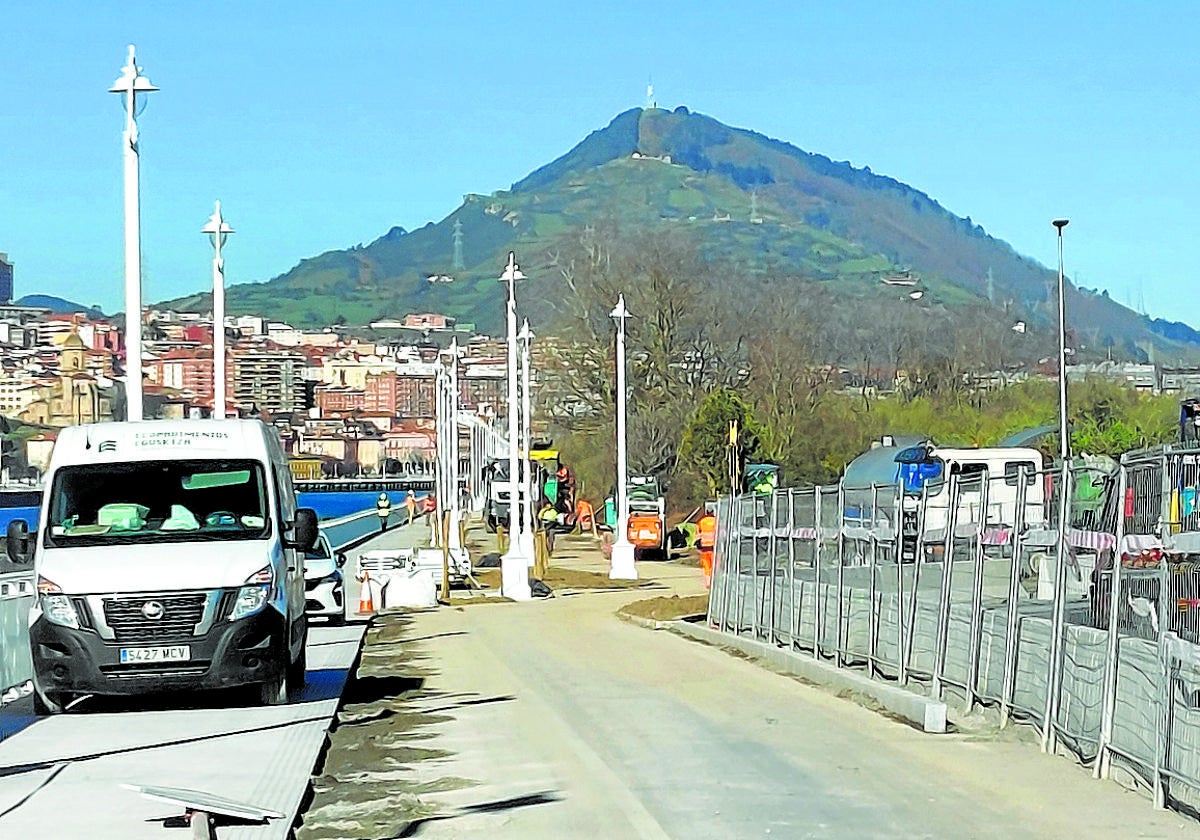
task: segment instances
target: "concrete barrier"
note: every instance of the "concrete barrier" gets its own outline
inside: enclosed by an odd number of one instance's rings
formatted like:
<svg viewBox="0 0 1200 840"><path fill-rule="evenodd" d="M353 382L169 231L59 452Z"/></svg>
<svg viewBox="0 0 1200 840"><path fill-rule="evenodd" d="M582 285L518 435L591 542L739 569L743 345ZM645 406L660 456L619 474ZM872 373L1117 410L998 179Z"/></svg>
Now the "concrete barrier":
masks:
<svg viewBox="0 0 1200 840"><path fill-rule="evenodd" d="M666 626L673 632L714 645L733 648L763 661L782 671L801 677L813 683L838 691L849 691L855 695L869 698L887 711L912 723L928 733L942 733L946 732L947 712L945 703L907 691L898 687L876 681L853 671L838 668L831 664L800 653L763 642L729 634L703 625L684 621L673 621Z"/></svg>

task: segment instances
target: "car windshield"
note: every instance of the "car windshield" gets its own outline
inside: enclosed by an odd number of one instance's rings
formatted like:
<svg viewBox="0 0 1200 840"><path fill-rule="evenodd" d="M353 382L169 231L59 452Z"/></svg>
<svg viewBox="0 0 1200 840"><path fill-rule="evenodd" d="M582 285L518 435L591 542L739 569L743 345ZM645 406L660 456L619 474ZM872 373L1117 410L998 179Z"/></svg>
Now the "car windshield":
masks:
<svg viewBox="0 0 1200 840"><path fill-rule="evenodd" d="M68 466L56 471L51 491L46 536L48 543L55 546L172 541L217 540L238 540L266 537L270 530L263 466L251 460L180 460Z"/></svg>

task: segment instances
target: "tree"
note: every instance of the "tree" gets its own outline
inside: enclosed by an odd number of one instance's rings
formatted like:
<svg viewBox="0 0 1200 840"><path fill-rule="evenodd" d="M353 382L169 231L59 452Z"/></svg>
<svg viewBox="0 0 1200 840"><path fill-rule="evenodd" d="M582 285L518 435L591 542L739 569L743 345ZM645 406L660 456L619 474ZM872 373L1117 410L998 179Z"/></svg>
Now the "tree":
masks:
<svg viewBox="0 0 1200 840"><path fill-rule="evenodd" d="M758 456L762 426L755 418L752 409L733 389L719 389L709 394L700 405L684 431L680 445L680 461L699 473L706 479L710 495L728 491L729 425L735 420L739 427L738 447L739 463Z"/></svg>

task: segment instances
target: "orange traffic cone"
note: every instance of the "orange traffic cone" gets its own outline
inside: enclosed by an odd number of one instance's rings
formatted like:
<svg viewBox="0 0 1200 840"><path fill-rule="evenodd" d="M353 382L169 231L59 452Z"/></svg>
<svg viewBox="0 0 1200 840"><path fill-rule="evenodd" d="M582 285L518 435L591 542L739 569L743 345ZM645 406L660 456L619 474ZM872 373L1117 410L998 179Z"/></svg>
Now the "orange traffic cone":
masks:
<svg viewBox="0 0 1200 840"><path fill-rule="evenodd" d="M369 574L368 570L363 570L360 593L360 598L358 612L360 614L369 614L374 612L373 597L371 589Z"/></svg>

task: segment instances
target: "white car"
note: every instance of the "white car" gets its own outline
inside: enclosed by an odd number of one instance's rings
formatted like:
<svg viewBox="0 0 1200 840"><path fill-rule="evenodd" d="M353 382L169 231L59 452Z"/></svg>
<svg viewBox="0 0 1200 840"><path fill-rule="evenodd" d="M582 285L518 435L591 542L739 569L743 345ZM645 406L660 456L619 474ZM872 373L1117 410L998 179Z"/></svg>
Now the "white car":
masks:
<svg viewBox="0 0 1200 840"><path fill-rule="evenodd" d="M343 574L342 569L346 561L344 555L335 555L326 534L321 531L314 546L306 552L304 565L306 612L310 617L327 617L330 623L341 623L345 617Z"/></svg>

